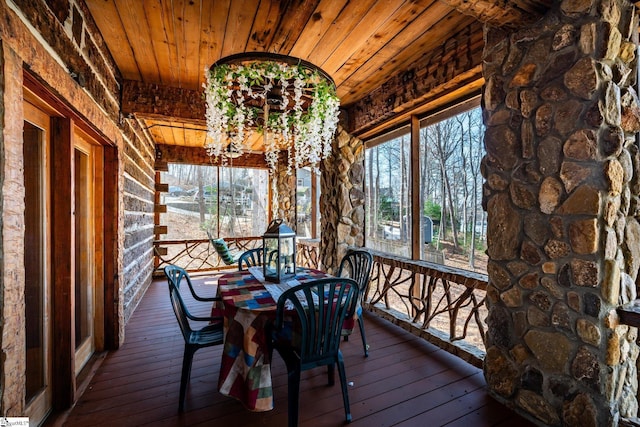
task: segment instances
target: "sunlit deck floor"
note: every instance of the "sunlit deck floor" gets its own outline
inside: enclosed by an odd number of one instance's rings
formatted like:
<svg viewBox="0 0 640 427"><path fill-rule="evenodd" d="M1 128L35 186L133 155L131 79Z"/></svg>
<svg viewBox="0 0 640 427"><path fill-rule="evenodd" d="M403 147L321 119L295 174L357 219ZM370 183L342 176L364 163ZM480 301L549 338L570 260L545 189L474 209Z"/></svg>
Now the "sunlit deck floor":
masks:
<svg viewBox="0 0 640 427"><path fill-rule="evenodd" d="M183 340L170 306L166 280L156 280L150 287L126 327L126 341L119 350L108 354L85 392L64 422L65 426L137 426L142 425L165 426L286 426L287 403L286 371L280 355L274 354L273 372L275 409L269 412L253 413L245 410L240 403L216 392L222 346L210 347L196 352L183 415L178 413L178 396L183 347ZM348 380L354 383L349 390L354 426L527 426L531 424L488 396L482 371L389 323L372 315L366 315L365 324L371 355L364 359L359 332L354 332L349 341L342 344ZM303 372L300 401L300 424L304 426L337 426L345 424L338 378L334 387L326 386L326 368Z"/></svg>

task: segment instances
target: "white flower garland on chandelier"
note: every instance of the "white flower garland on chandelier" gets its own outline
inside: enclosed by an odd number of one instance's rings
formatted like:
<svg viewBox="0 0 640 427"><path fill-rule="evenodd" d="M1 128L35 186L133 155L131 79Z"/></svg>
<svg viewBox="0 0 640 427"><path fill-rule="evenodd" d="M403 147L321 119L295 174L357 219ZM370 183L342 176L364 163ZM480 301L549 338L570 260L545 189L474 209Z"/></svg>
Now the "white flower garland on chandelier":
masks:
<svg viewBox="0 0 640 427"><path fill-rule="evenodd" d="M251 59L234 62L215 64L206 72L207 81L205 85L206 117L209 138L205 147L209 155L221 158L224 163L233 155L242 154L248 150L247 142L255 130L263 134L266 160L272 174L276 170L280 151L286 150L288 155L287 173L291 174L293 169L309 165L315 166L330 154L332 141L338 124L339 100L335 93L335 87L332 81L308 64L301 61L293 65L277 59L278 55L274 55L274 59Z"/></svg>

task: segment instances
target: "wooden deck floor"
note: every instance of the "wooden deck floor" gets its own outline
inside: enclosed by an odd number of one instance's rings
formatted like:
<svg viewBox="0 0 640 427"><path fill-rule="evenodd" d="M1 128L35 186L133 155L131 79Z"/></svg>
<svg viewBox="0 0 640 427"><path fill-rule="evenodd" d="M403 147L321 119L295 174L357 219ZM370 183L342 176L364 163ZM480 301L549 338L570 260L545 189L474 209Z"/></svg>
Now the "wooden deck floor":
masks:
<svg viewBox="0 0 640 427"><path fill-rule="evenodd" d="M183 341L169 303L166 281L162 280L152 284L126 328L126 341L120 349L107 355L77 404L61 424L67 426L195 426L204 425L227 426L286 426L287 403L286 370L279 355L274 355L273 373L275 409L269 412L251 413L234 400L218 393L217 384L221 346L203 349L196 352L183 415L177 412ZM365 321L371 356L364 358L359 332L354 332L349 341L342 344L348 380L354 383L349 389L354 426L533 426L486 394L484 377L480 370L391 324L372 315L367 315ZM300 425L305 426L337 426L345 424L339 382L333 387L326 386L326 369L321 369L303 372L300 401Z"/></svg>

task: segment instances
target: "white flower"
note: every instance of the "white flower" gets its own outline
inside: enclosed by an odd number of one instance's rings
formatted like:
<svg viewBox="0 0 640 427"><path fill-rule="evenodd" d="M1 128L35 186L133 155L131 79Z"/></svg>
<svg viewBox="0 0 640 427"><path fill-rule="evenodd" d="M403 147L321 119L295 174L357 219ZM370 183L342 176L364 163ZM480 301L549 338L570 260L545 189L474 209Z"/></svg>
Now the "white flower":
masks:
<svg viewBox="0 0 640 427"><path fill-rule="evenodd" d="M268 95L276 87L281 98L271 110L270 116L278 112L278 117L271 117L262 125L266 161L272 173L277 168L279 152L286 149L288 155L287 173L291 173L292 169L311 164L313 166L330 155L331 145L338 124L339 104L332 82L326 81L317 71L276 61L244 61L240 63L223 64L208 70L205 87L206 107L206 119L208 131L207 154L225 159L229 156L226 148L230 143L232 149L242 153L247 149L245 143L255 124L256 106L267 102ZM307 110L303 109L305 93L313 93L313 99ZM254 100L250 105L245 100ZM263 112L257 112L261 118Z"/></svg>

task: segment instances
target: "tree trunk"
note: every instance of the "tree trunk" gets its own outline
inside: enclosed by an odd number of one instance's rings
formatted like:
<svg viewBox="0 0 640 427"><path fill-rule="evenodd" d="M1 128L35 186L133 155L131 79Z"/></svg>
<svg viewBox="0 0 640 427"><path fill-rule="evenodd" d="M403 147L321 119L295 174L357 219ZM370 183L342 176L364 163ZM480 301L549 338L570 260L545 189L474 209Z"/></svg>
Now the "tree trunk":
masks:
<svg viewBox="0 0 640 427"><path fill-rule="evenodd" d="M405 207L406 205L405 200L407 193L406 183L407 179L406 180L407 171L405 159L405 139L403 136L400 141L400 161L401 175L400 192L398 213L399 217L400 227L400 237L402 242L406 242L408 234L407 229L408 228L406 223L408 219L405 214Z"/></svg>
<svg viewBox="0 0 640 427"><path fill-rule="evenodd" d="M378 229L378 212L380 180L379 179L379 162L378 149L376 146L371 152L372 157L369 166L370 171L369 178L371 186L370 193L372 197L370 203L371 208L370 210L372 219L371 230L371 236L378 237L377 231ZM374 155L375 157L375 163L376 167L375 172L375 182L373 173Z"/></svg>
<svg viewBox="0 0 640 427"><path fill-rule="evenodd" d="M198 199L197 197L199 212L200 222L201 224L205 222L205 204L204 195L203 182L202 169L199 165L196 168L197 183L198 191Z"/></svg>
<svg viewBox="0 0 640 427"><path fill-rule="evenodd" d="M451 224L454 248L458 251L459 247L457 232L455 222L453 205L453 201L449 179L445 163L445 153L442 144L443 144L441 132L439 126L436 127L437 135L437 149L439 152L439 158L444 190L447 196L442 198L448 199L448 214ZM446 218L444 211L444 205L442 218ZM441 222L441 229L443 228Z"/></svg>

